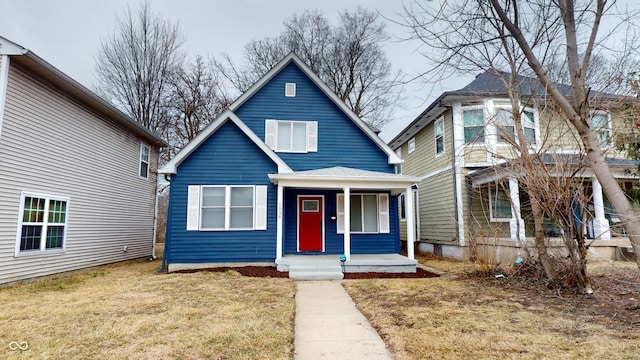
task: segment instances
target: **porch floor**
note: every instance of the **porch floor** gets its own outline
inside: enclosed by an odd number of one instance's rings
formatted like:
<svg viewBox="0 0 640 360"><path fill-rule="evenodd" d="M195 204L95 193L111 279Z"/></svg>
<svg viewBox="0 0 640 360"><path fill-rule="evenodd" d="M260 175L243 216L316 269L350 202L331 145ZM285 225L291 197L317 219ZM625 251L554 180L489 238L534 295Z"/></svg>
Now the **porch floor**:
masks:
<svg viewBox="0 0 640 360"><path fill-rule="evenodd" d="M329 269L334 269L342 273L371 272L410 273L416 272L417 260L413 260L399 254L352 254L350 260L346 261L343 266L339 259L339 255L286 255L281 259L276 261L277 267L279 271L289 271L291 276L291 272L300 269L309 272L316 270L324 272Z"/></svg>

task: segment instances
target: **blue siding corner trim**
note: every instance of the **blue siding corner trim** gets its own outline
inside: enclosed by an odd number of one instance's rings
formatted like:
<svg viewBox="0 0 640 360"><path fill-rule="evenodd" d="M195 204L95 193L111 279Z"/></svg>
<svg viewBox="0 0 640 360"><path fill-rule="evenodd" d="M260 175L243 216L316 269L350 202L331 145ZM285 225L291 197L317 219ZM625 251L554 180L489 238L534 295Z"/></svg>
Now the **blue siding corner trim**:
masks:
<svg viewBox="0 0 640 360"><path fill-rule="evenodd" d="M193 152L178 168L178 173L172 176L170 190L169 217L170 221L167 225L167 263L243 262L274 261L276 249L276 187L270 183L267 174L277 172L277 165L259 148L232 122L227 122ZM267 195L267 230L255 231L186 231L187 199L188 185L268 185Z"/></svg>
<svg viewBox="0 0 640 360"><path fill-rule="evenodd" d="M278 155L295 171L299 171L339 166L375 171L393 173L394 167L388 164L388 157L384 152L311 81L293 62L286 67L259 90L235 112L244 123L261 139L265 139L265 119L285 120L318 121L318 151L300 154L279 152ZM296 83L296 97L285 97L285 83Z"/></svg>

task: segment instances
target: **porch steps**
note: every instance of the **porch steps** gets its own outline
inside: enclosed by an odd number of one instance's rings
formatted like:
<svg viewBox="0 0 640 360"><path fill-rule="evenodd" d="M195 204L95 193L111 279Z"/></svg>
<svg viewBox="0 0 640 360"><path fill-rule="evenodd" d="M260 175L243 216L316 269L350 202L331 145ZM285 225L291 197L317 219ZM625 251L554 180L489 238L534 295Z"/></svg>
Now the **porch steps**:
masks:
<svg viewBox="0 0 640 360"><path fill-rule="evenodd" d="M344 277L340 263L337 261L333 262L321 262L305 264L303 263L290 264L288 269L289 273L289 278L297 280L340 280Z"/></svg>

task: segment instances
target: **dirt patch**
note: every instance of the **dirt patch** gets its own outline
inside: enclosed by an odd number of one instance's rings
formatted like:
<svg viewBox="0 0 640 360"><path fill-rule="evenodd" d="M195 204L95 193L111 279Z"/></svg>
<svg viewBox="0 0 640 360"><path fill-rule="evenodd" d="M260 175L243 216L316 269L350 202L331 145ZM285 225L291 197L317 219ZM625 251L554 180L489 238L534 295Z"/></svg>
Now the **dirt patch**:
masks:
<svg viewBox="0 0 640 360"><path fill-rule="evenodd" d="M287 278L290 273L278 271L275 267L263 266L247 266L243 267L221 267L192 270L181 270L175 272L182 273L191 273L203 271L208 272L220 272L235 271L244 276L253 277ZM392 278L430 278L437 277L440 275L418 268L416 273L387 273L375 272L353 273L344 273L344 279L369 279Z"/></svg>

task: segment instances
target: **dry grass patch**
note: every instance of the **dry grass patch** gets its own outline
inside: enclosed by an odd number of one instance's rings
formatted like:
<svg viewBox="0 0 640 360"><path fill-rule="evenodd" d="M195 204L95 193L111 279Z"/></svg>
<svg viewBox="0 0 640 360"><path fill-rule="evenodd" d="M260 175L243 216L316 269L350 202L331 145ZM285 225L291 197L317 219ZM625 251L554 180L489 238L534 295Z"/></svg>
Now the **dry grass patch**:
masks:
<svg viewBox="0 0 640 360"><path fill-rule="evenodd" d="M223 273L205 272L186 274L156 274L160 262L130 261L48 281L20 285L0 289L0 333L1 357L13 359L171 359L290 359L293 353L295 298L295 283L287 279L259 278L244 277L233 271ZM25 341L30 345L27 351L13 351L8 347L11 341Z"/></svg>
<svg viewBox="0 0 640 360"><path fill-rule="evenodd" d="M360 309L379 332L397 359L483 359L487 358L516 359L637 358L640 339L640 318L632 308L622 306L617 318L605 309L610 298L587 298L532 286L522 286L488 277L469 276L477 269L473 264L434 259L422 260L425 265L459 274L457 278L446 277L430 279L356 280L345 281L344 285ZM639 287L635 291L636 298L640 299ZM635 284L639 285L635 267ZM633 279L626 278L626 282L634 283ZM611 268L605 268L607 273L611 273ZM622 274L630 274L623 269Z"/></svg>

